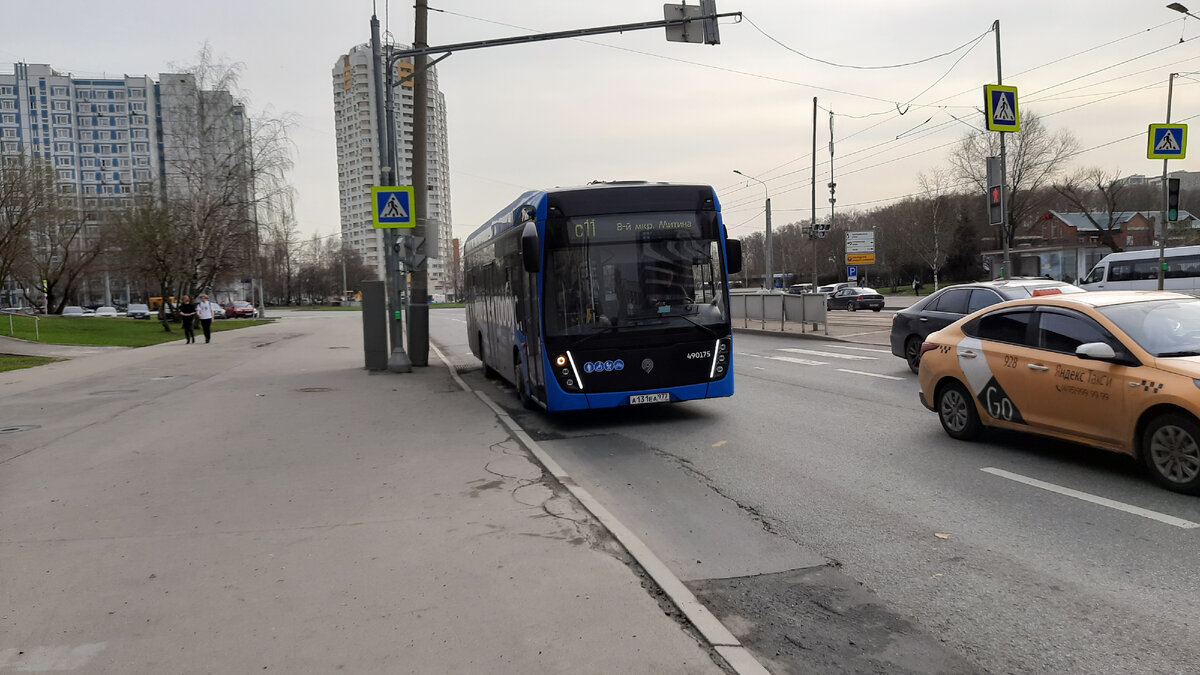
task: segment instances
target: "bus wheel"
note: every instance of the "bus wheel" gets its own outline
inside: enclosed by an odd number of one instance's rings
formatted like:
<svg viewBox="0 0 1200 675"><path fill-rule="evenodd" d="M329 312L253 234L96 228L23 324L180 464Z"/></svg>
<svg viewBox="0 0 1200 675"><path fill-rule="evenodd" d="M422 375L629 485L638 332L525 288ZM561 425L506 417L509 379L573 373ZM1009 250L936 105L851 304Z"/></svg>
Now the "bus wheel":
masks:
<svg viewBox="0 0 1200 675"><path fill-rule="evenodd" d="M487 355L481 333L477 334L479 347L480 360L483 366L484 377L489 380L498 378L498 373L487 364Z"/></svg>

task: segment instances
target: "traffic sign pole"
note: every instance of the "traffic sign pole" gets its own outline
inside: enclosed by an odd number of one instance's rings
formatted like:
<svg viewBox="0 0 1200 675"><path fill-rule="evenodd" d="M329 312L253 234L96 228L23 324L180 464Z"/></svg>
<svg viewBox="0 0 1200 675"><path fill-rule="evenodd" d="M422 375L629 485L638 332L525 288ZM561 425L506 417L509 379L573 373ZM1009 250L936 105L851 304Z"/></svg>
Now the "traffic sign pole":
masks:
<svg viewBox="0 0 1200 675"><path fill-rule="evenodd" d="M1000 130L1000 203L1003 249L1003 257L1002 274L1004 278L1009 278L1011 274L1011 269L1007 199L1006 160L1005 132ZM1000 25L999 18L994 23L993 27L995 31L997 71L997 84L1002 85L1002 71Z"/></svg>
<svg viewBox="0 0 1200 675"><path fill-rule="evenodd" d="M1167 220L1168 200L1168 159L1164 157L1163 162L1162 189L1162 209L1160 214L1161 230L1159 237L1159 261L1157 275L1157 287L1160 291L1164 289L1165 275L1165 250L1169 224ZM1170 124L1171 118L1171 109L1173 93L1173 83L1176 73L1171 73L1169 77L1166 116L1165 123Z"/></svg>

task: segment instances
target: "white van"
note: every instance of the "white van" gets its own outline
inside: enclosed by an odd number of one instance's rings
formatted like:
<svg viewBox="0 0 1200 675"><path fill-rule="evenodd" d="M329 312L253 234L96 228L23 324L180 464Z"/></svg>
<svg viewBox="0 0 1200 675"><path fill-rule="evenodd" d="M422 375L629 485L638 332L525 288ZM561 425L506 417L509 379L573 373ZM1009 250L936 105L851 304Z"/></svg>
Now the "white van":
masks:
<svg viewBox="0 0 1200 675"><path fill-rule="evenodd" d="M1100 260L1087 276L1078 285L1086 290L1158 290L1159 249L1155 249L1110 253ZM1165 263L1166 267L1163 290L1177 291L1200 295L1200 246L1165 248Z"/></svg>

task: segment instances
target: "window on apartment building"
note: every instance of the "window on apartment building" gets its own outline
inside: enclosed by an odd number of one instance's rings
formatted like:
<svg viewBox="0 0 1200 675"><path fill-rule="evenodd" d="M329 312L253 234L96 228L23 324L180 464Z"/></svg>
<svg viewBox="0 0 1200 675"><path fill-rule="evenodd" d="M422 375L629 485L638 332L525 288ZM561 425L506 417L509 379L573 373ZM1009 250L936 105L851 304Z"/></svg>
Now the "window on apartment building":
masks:
<svg viewBox="0 0 1200 675"><path fill-rule="evenodd" d="M76 191L76 186L72 184L60 184L59 189L60 193L69 194L74 194Z"/></svg>
<svg viewBox="0 0 1200 675"><path fill-rule="evenodd" d="M150 174L149 170L135 170L133 173L134 179L139 180L145 180L150 178Z"/></svg>
<svg viewBox="0 0 1200 675"><path fill-rule="evenodd" d="M135 165L140 166L149 166L149 157L136 157L135 160Z"/></svg>
<svg viewBox="0 0 1200 675"><path fill-rule="evenodd" d="M93 185L84 185L83 190L84 194L96 194L97 190L97 186ZM91 201L94 203L94 200Z"/></svg>
<svg viewBox="0 0 1200 675"><path fill-rule="evenodd" d="M143 125L147 124L147 116L134 116L132 119L132 124Z"/></svg>
<svg viewBox="0 0 1200 675"><path fill-rule="evenodd" d="M82 144L80 147L80 152L85 153L95 153L95 146L92 144Z"/></svg>
<svg viewBox="0 0 1200 675"><path fill-rule="evenodd" d="M6 85L4 86L0 86L0 95L7 95L9 96L14 95L14 87Z"/></svg>
<svg viewBox="0 0 1200 675"><path fill-rule="evenodd" d="M146 103L142 102L132 102L130 105L132 111L137 112L144 112Z"/></svg>
<svg viewBox="0 0 1200 675"><path fill-rule="evenodd" d="M5 114L0 117L0 122L5 123L12 124L16 123L16 118L15 114Z"/></svg>
<svg viewBox="0 0 1200 675"><path fill-rule="evenodd" d="M70 124L70 115L64 114L56 114L53 118L54 124Z"/></svg>
<svg viewBox="0 0 1200 675"><path fill-rule="evenodd" d="M72 144L60 142L55 144L55 152L72 152Z"/></svg>
<svg viewBox="0 0 1200 675"><path fill-rule="evenodd" d="M0 100L0 109L7 110L16 110L16 102L10 99L6 99L4 100Z"/></svg>
<svg viewBox="0 0 1200 675"><path fill-rule="evenodd" d="M53 109L57 111L58 110L70 110L70 103L67 101L53 101Z"/></svg>
<svg viewBox="0 0 1200 675"><path fill-rule="evenodd" d="M58 171L58 178L65 180L73 180L75 176L74 170L68 169L63 169Z"/></svg>
<svg viewBox="0 0 1200 675"><path fill-rule="evenodd" d="M112 93L112 97L116 99L125 100L125 92L122 90L114 90Z"/></svg>
<svg viewBox="0 0 1200 675"><path fill-rule="evenodd" d="M74 158L69 156L59 156L55 158L55 164L59 166L72 166L74 163Z"/></svg>
<svg viewBox="0 0 1200 675"><path fill-rule="evenodd" d="M95 158L91 157L86 157L81 159L81 165L84 167L96 167L96 162Z"/></svg>
<svg viewBox="0 0 1200 675"><path fill-rule="evenodd" d="M145 98L145 90L142 88L131 88L129 91L129 96L132 98Z"/></svg>
<svg viewBox="0 0 1200 675"><path fill-rule="evenodd" d="M3 138L13 138L17 137L17 129L7 128L3 130Z"/></svg>
<svg viewBox="0 0 1200 675"><path fill-rule="evenodd" d="M72 130L69 128L55 128L54 133L55 138L72 138Z"/></svg>
<svg viewBox="0 0 1200 675"><path fill-rule="evenodd" d="M54 86L51 90L52 96L67 96L67 87L63 86Z"/></svg>
<svg viewBox="0 0 1200 675"><path fill-rule="evenodd" d="M132 129L131 132L133 138L148 138L148 130L144 129Z"/></svg>

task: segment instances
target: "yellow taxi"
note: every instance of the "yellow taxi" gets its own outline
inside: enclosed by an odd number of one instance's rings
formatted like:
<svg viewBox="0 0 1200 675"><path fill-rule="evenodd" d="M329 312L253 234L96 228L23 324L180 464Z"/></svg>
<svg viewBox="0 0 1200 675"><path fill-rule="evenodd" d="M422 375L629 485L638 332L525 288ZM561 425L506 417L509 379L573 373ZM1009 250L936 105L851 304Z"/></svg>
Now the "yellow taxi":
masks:
<svg viewBox="0 0 1200 675"><path fill-rule="evenodd" d="M1025 431L1132 455L1142 460L1153 479L1167 489L1190 494L1200 493L1200 298L1186 294L1154 291L1099 291L1083 293L1041 296L997 304L974 313L927 337L922 346L919 373L921 403L937 414L945 431L955 439L974 439L987 427Z"/></svg>

